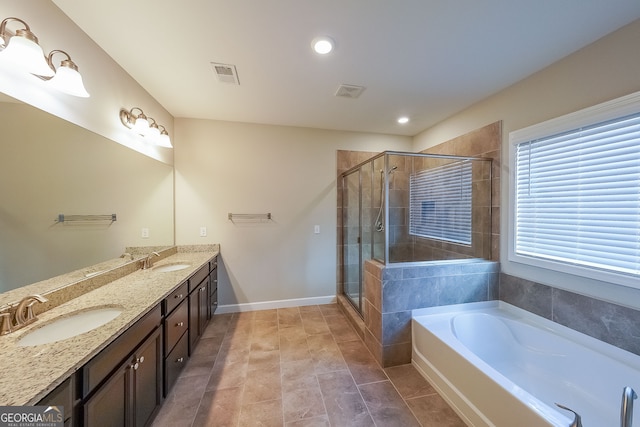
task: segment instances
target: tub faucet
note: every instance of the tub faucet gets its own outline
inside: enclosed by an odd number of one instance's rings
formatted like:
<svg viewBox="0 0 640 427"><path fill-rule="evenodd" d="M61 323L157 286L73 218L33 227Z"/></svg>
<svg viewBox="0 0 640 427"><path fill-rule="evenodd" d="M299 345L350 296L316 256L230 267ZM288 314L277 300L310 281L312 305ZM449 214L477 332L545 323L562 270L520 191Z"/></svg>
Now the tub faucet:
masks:
<svg viewBox="0 0 640 427"><path fill-rule="evenodd" d="M620 427L632 427L633 417L633 400L638 397L634 390L628 386L623 389L621 408L620 419Z"/></svg>
<svg viewBox="0 0 640 427"><path fill-rule="evenodd" d="M574 415L574 419L570 425L568 426L571 427L582 427L581 418L579 414L571 409L567 407L557 403L554 404L562 409L572 412Z"/></svg>

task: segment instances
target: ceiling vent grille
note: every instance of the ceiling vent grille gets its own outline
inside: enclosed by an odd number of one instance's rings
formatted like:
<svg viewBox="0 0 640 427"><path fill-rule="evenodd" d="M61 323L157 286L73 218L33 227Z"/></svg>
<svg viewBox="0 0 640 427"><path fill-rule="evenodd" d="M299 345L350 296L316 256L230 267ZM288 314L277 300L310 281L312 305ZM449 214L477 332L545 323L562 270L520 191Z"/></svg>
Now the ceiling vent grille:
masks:
<svg viewBox="0 0 640 427"><path fill-rule="evenodd" d="M223 83L229 83L239 85L239 81L236 67L234 65L218 63L213 63L212 61L211 65L219 81Z"/></svg>
<svg viewBox="0 0 640 427"><path fill-rule="evenodd" d="M362 86L343 84L340 85L335 93L335 96L340 97L350 98L354 99L359 97L366 88Z"/></svg>

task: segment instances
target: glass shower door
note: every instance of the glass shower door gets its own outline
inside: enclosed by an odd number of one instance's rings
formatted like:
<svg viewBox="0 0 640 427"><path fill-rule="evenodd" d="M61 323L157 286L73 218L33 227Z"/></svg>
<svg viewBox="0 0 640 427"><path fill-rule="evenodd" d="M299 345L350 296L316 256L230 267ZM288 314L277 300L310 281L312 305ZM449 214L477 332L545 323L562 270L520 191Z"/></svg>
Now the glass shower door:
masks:
<svg viewBox="0 0 640 427"><path fill-rule="evenodd" d="M360 179L360 170L358 169L344 177L343 184L342 212L343 216L342 230L343 270L342 276L343 288L344 293L354 306L361 312L361 261L360 228L361 206Z"/></svg>

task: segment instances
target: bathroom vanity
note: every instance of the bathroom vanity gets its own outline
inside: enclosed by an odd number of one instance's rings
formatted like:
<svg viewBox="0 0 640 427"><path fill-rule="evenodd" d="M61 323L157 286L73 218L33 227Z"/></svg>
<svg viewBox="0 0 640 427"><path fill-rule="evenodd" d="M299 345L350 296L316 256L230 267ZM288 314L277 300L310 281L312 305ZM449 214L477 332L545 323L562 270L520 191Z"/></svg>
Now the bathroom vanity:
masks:
<svg viewBox="0 0 640 427"><path fill-rule="evenodd" d="M38 321L22 330L1 337L0 364L8 368L0 376L0 405L45 405L64 406L65 426L146 426L152 420L198 343L217 306L217 251L183 252L178 247L178 252L157 262L154 267L144 270L140 269L41 314ZM100 306L117 307L122 311L120 315L102 326L74 337L45 344L25 346L20 344L22 337L62 317Z"/></svg>

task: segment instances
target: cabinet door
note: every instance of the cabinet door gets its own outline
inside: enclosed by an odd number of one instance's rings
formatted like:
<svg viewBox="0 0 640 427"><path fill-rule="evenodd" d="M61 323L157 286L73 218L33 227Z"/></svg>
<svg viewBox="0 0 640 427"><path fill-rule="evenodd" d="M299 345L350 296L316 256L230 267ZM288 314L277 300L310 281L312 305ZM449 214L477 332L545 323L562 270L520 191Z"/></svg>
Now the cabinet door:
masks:
<svg viewBox="0 0 640 427"><path fill-rule="evenodd" d="M129 403L132 399L131 376L132 368L128 362L115 372L109 379L84 405L84 426L89 427L122 427L131 425L131 412Z"/></svg>
<svg viewBox="0 0 640 427"><path fill-rule="evenodd" d="M162 335L159 329L147 339L134 354L133 381L134 394L133 396L135 427L145 427L162 403Z"/></svg>
<svg viewBox="0 0 640 427"><path fill-rule="evenodd" d="M208 278L201 283L199 290L199 321L198 323L199 329L198 333L200 337L204 332L210 317L210 305L209 282Z"/></svg>

